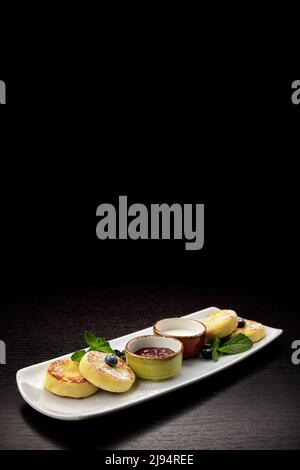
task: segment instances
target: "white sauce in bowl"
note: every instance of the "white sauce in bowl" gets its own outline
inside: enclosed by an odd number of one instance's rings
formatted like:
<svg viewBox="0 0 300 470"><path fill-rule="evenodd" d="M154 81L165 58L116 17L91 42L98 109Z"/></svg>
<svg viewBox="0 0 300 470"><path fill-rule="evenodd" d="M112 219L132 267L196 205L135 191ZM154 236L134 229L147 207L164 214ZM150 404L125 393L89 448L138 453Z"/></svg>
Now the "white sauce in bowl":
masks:
<svg viewBox="0 0 300 470"><path fill-rule="evenodd" d="M166 329L168 330L164 330L164 333L171 336L194 336L195 334L196 333L188 329Z"/></svg>

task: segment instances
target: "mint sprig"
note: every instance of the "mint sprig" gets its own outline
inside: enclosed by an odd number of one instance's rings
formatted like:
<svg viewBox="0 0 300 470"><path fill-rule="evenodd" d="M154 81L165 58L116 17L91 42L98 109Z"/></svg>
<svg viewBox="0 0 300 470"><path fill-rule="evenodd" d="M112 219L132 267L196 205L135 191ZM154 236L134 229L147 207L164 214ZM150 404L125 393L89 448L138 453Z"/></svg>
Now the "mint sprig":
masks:
<svg viewBox="0 0 300 470"><path fill-rule="evenodd" d="M114 352L106 338L102 337L97 337L92 333L90 331L86 330L84 335L87 345L91 347L90 348L91 350L103 352L112 353Z"/></svg>
<svg viewBox="0 0 300 470"><path fill-rule="evenodd" d="M96 336L91 332L87 330L86 330L84 334L84 337L86 342L89 347L88 349L85 349L74 352L72 356L71 357L72 360L76 362L80 362L83 356L89 351L95 351L107 353L114 353L114 352L106 338L102 337L98 337Z"/></svg>
<svg viewBox="0 0 300 470"><path fill-rule="evenodd" d="M237 334L232 337L218 349L219 352L223 354L231 354L229 355L238 354L244 352L248 350L252 347L253 343L249 337L241 333Z"/></svg>
<svg viewBox="0 0 300 470"><path fill-rule="evenodd" d="M213 345L212 358L216 363L219 359L222 354L228 355L233 355L238 354L244 352L248 350L252 347L253 343L249 337L241 333L235 335L226 341L221 344L221 340L219 338L215 337L212 344Z"/></svg>

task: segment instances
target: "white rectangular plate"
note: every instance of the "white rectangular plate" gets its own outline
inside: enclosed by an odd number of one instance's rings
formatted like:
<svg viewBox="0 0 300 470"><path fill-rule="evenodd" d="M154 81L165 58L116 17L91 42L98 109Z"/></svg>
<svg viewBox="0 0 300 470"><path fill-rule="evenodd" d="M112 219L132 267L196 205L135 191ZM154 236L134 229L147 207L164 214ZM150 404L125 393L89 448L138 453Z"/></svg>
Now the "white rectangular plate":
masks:
<svg viewBox="0 0 300 470"><path fill-rule="evenodd" d="M254 345L249 351L233 356L224 356L216 363L211 360L196 358L184 360L182 370L178 376L161 382L142 381L138 379L130 391L123 394L115 394L99 390L95 395L82 399L77 399L58 397L43 389L43 381L46 369L52 360L21 369L17 373L17 384L20 392L25 401L36 410L45 415L62 420L77 420L100 415L131 406L179 388L210 376L235 364L253 354L267 345L282 334L282 330L266 327L266 335L264 339ZM128 340L136 336L154 333L151 327L133 333L110 341L111 346L115 349L123 349ZM211 307L186 316L197 320L220 309ZM68 358L71 354L59 358Z"/></svg>

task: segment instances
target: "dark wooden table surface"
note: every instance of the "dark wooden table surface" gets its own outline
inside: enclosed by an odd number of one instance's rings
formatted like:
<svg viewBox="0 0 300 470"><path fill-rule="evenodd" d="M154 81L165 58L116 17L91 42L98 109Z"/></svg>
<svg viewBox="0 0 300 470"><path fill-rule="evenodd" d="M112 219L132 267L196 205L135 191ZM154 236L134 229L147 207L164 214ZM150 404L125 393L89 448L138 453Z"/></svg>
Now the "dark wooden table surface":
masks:
<svg viewBox="0 0 300 470"><path fill-rule="evenodd" d="M113 287L93 286L53 289L35 294L25 293L3 303L1 308L0 337L7 343L7 364L0 367L0 449L246 449L300 449L300 367L291 363L291 342L300 338L300 328L296 310L297 306L293 300L277 293L247 291L237 286L212 288L205 286L133 286ZM80 422L61 422L42 416L27 405L20 396L16 386L15 377L17 369L72 351L82 345L82 333L86 327L111 339L151 325L158 318L170 315L183 315L212 305L225 308L230 307L236 309L241 315L259 320L271 326L284 328L284 333L276 342L245 361L215 376L149 402L99 418Z"/></svg>

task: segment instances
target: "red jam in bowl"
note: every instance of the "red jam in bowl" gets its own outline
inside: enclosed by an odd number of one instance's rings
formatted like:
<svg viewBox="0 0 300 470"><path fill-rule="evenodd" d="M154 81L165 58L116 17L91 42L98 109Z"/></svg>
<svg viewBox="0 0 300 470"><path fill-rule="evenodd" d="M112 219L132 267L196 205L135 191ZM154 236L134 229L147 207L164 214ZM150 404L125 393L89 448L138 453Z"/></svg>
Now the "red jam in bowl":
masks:
<svg viewBox="0 0 300 470"><path fill-rule="evenodd" d="M175 353L174 351L168 348L145 347L140 349L135 352L136 355L142 356L150 358L157 358L169 356Z"/></svg>

